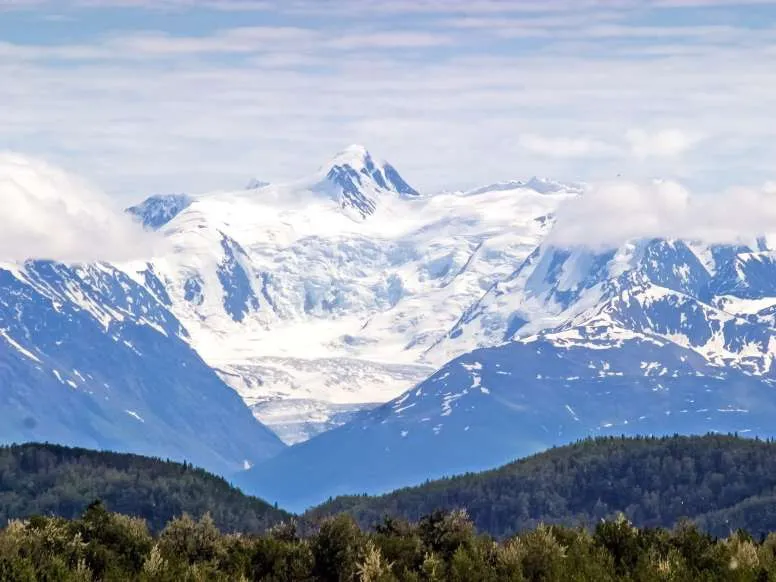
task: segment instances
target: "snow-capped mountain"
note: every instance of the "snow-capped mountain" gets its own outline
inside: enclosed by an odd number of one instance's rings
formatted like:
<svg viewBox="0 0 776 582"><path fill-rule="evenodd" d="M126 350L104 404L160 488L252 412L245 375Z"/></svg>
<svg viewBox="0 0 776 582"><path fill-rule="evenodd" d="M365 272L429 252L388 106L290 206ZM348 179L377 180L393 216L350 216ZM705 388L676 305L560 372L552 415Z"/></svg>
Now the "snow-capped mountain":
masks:
<svg viewBox="0 0 776 582"><path fill-rule="evenodd" d="M232 474L279 452L284 447L274 434L255 420L239 399L191 349L185 329L169 309L170 300L155 272L143 266L131 275L108 264L73 266L47 261L0 264L0 400L4 416L0 428L0 442L47 441L100 449L118 450L189 461L225 474Z"/></svg>
<svg viewBox="0 0 776 582"><path fill-rule="evenodd" d="M163 226L188 207L194 201L191 197L185 194L171 194L169 195L155 195L148 198L140 204L127 209L127 212L138 220L146 227L153 229L157 229Z"/></svg>
<svg viewBox="0 0 776 582"><path fill-rule="evenodd" d="M165 198L163 208L176 211L157 212L158 198L140 205L142 216L171 216L159 230L173 250L152 263L171 299L172 309L191 335L191 345L240 394L258 417L289 442L298 442L342 422L360 410L391 399L431 374L445 360L426 350L442 339L467 307L529 255L548 230L556 206L579 192L557 186L543 195L520 182L513 190L495 187L478 192L420 196L389 163L379 161L361 146L350 146L306 178L284 184L270 184L257 189L215 193L187 198L184 206L175 198Z"/></svg>
<svg viewBox="0 0 776 582"><path fill-rule="evenodd" d="M296 509L340 493L374 493L452 473L484 469L545 448L589 435L730 432L772 437L776 434L772 419L776 409L776 381L773 364L775 330L772 325L776 263L766 239L750 247L710 246L663 240L637 241L607 252L539 246L512 275L493 285L429 351L446 355L467 352L391 402L357 417L347 424L286 451L250 472L244 486ZM317 474L315 487L285 479L302 467Z"/></svg>
<svg viewBox="0 0 776 582"><path fill-rule="evenodd" d="M420 194L406 183L393 166L386 162L376 163L369 152L362 145L352 145L336 155L328 164L322 167L319 173L323 178L312 186L313 190L328 193L337 201L342 209L362 218L373 215L377 208L381 194L393 193L408 197L416 197Z"/></svg>
<svg viewBox="0 0 776 582"><path fill-rule="evenodd" d="M628 244L618 250L598 253L583 249L567 250L544 246L539 248L507 279L496 284L464 314L445 339L431 349L450 353L528 337L549 331L558 332L576 329L583 325L627 329L634 332L654 335L694 350L716 365L734 366L755 374L768 374L771 370L774 349L767 311L776 301L776 265L771 251L718 245L709 247L677 241L648 240Z"/></svg>
<svg viewBox="0 0 776 582"><path fill-rule="evenodd" d="M635 240L611 250L558 247L552 230L565 204L589 200L589 187L537 179L499 183L466 192L420 195L391 165L352 145L308 176L295 181L200 195L158 195L128 209L154 239L147 261L69 265L35 260L0 264L0 397L7 414L0 441L44 440L183 458L223 473L254 465L243 477L246 488L295 509L337 493L375 492L445 474L496 465L524 454L586 435L724 431L773 436L776 311L776 247L767 236L734 246L661 239ZM56 224L58 182L45 190L48 224ZM104 236L104 212L76 211L74 225L91 216ZM122 229L122 247L135 239ZM315 481L297 478L314 470Z"/></svg>

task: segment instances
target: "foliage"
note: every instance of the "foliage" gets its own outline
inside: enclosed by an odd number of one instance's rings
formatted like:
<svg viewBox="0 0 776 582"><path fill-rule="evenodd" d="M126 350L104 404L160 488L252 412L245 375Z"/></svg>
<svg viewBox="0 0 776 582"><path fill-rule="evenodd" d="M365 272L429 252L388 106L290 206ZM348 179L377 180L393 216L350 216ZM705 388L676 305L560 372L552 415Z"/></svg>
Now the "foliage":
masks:
<svg viewBox="0 0 776 582"><path fill-rule="evenodd" d="M554 449L491 471L445 479L375 497L355 496L337 498L308 512L306 517L313 522L338 513L351 514L362 527L372 527L386 515L416 520L437 510L466 509L477 529L501 538L535 527L541 522L594 527L603 518L613 519L620 511L632 522L643 527L671 527L683 518L691 518L707 531L723 537L736 528L750 529L757 537L776 529L776 443L729 436L709 435L704 437L628 438L605 438L585 440L573 445Z"/></svg>
<svg viewBox="0 0 776 582"><path fill-rule="evenodd" d="M389 518L372 531L362 531L348 515L327 518L306 537L297 536L291 523L258 535L222 534L208 515L196 520L186 515L172 520L157 536L151 533L143 520L108 512L101 503L93 503L79 519L67 520L57 517L33 517L24 522L13 521L0 532L0 580L14 582L53 580L68 582L119 581L164 582L183 581L352 582L600 582L717 581L756 582L776 579L776 534L757 541L742 530L723 538L714 538L685 521L672 530L634 527L622 514L614 520L599 522L593 532L583 528L540 524L534 529L498 542L488 535L478 534L465 512L433 513L414 523Z"/></svg>
<svg viewBox="0 0 776 582"><path fill-rule="evenodd" d="M44 444L29 444L20 446L0 447L0 527L10 520L36 515L53 515L75 519L94 499L101 499L111 511L143 518L153 531L158 531L172 518L186 513L199 517L208 512L217 527L227 531L259 532L276 523L288 519L289 515L256 498L246 496L222 479L185 463L181 464L134 455L95 451Z"/></svg>

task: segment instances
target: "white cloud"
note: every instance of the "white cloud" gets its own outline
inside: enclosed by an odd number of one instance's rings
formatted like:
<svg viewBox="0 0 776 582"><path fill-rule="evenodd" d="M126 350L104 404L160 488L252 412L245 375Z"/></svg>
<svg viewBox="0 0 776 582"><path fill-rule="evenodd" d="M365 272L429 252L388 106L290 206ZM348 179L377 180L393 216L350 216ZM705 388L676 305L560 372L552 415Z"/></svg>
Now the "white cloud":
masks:
<svg viewBox="0 0 776 582"><path fill-rule="evenodd" d="M0 261L20 261L28 259L45 259L69 262L104 261L120 261L147 258L153 255L162 241L155 235L144 231L125 214L112 208L107 200L79 179L45 163L10 153L0 153L0 204L4 210L0 214Z"/></svg>
<svg viewBox="0 0 776 582"><path fill-rule="evenodd" d="M659 237L675 238L713 243L751 242L758 236L776 232L776 190L735 188L720 194L694 194L676 181L656 181L651 183L617 182L595 185L583 195L570 201L559 210L556 224L548 239L550 243L561 247L582 246L596 249L615 248L630 240Z"/></svg>
<svg viewBox="0 0 776 582"><path fill-rule="evenodd" d="M626 138L634 155L639 158L658 157L675 157L683 154L695 146L700 140L699 136L689 134L677 129L664 129L652 133L638 129L627 131Z"/></svg>
<svg viewBox="0 0 776 582"><path fill-rule="evenodd" d="M605 143L598 140L586 138L554 137L548 137L532 134L522 134L519 139L520 145L527 150L540 155L556 157L584 157L612 153L613 149Z"/></svg>
<svg viewBox="0 0 776 582"><path fill-rule="evenodd" d="M649 8L629 9L639 2L456 1L342 2L275 2L271 15L261 12L240 14L241 27L221 28L229 19L216 13L213 28L185 35L186 26L164 12L150 20L160 30L83 31L72 45L55 36L40 43L0 43L0 147L23 150L75 169L108 190L139 198L152 191L198 191L242 185L251 175L278 181L302 176L347 143L358 142L390 160L422 191L538 174L585 182L612 176L692 176L732 183L752 174L758 182L770 177L776 144L772 105L776 99L776 80L768 22L750 29L737 20L736 42L713 42L716 30L687 16L667 39L663 28L631 28L657 21ZM124 1L127 5L192 7L196 0ZM423 11L408 29L403 11ZM336 11L313 19L305 10ZM517 41L504 37L510 34L542 37ZM698 141L694 132L700 130L711 138ZM644 129L625 134L635 124Z"/></svg>

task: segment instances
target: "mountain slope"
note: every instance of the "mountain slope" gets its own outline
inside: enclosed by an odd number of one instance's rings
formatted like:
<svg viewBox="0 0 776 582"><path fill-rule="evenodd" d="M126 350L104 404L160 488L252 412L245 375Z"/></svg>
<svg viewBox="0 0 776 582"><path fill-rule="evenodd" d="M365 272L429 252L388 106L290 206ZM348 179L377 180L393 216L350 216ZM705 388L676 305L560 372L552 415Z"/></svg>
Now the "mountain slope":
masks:
<svg viewBox="0 0 776 582"><path fill-rule="evenodd" d="M257 416L290 443L302 441L363 409L391 399L426 377L449 358L426 351L443 337L465 309L495 282L506 276L534 249L549 228L549 217L562 201L579 193L557 186L542 195L521 183L513 189L488 188L476 194L419 195L389 163L379 162L364 147L352 146L334 157L311 176L286 184L270 184L257 189L199 195L160 229L172 250L152 263L171 299L171 309L191 334L191 345L243 398ZM291 401L298 407L297 415L288 408Z"/></svg>
<svg viewBox="0 0 776 582"><path fill-rule="evenodd" d="M46 441L187 460L226 475L279 452L284 447L272 433L255 420L237 397L188 345L186 331L168 308L169 300L156 274L148 268L135 272L135 278L111 265L99 264L72 266L42 261L0 265L0 402L4 411L0 442Z"/></svg>
<svg viewBox="0 0 776 582"><path fill-rule="evenodd" d="M701 433L716 431L776 436L771 419L776 412L773 384L733 370L718 370L688 349L643 339L626 339L608 348L558 347L546 339L478 350L452 361L408 393L337 428L287 450L250 471L242 482L245 489L297 511L335 495L382 492L450 474L487 469L516 458L591 435ZM315 481L301 482L289 478L303 468L316 475ZM648 375L644 373L653 361L661 366Z"/></svg>
<svg viewBox="0 0 776 582"><path fill-rule="evenodd" d="M644 527L671 527L682 517L692 518L716 534L726 535L740 526L756 536L775 530L776 522L772 511L755 514L756 508L768 507L776 490L776 444L724 436L654 438L586 440L573 445L551 450L491 471L446 479L376 497L346 497L336 499L308 512L307 517L313 520L343 512L352 514L364 528L380 523L385 515L415 520L435 510L466 509L478 529L502 538L535 526L541 522L593 526L604 518L611 518L621 511L635 524Z"/></svg>
<svg viewBox="0 0 776 582"><path fill-rule="evenodd" d="M769 274L770 251L723 247L704 248L679 241L649 240L632 242L617 250L601 252L540 246L512 275L493 285L429 351L448 357L460 351L473 350L448 362L434 375L385 405L358 417L341 428L290 449L251 472L244 483L254 491L298 510L333 495L365 492L374 493L444 475L492 467L513 458L586 436L723 432L739 432L767 437L775 436L771 418L776 409L773 368L775 330L761 311L746 316L748 291L759 283L758 301L767 307L772 304L760 282L776 276L776 269ZM283 478L302 467L315 468L318 476L315 486L288 482ZM751 263L758 267L749 271L740 266ZM334 462L320 463L335 452Z"/></svg>
<svg viewBox="0 0 776 582"><path fill-rule="evenodd" d="M276 509L261 500L246 496L222 479L190 465L183 465L135 455L101 452L51 445L28 444L0 448L0 528L13 519L23 519L35 515L55 515L72 519L81 515L88 505L98 499L104 502L109 510L146 519L153 530L160 530L168 521L185 513L198 518L208 512L221 530L256 534L289 517L285 512Z"/></svg>
<svg viewBox="0 0 776 582"><path fill-rule="evenodd" d="M169 195L159 195L151 196L141 203L127 209L127 213L136 218L143 226L153 229L159 229L188 207L194 201L191 197L184 194L173 194Z"/></svg>

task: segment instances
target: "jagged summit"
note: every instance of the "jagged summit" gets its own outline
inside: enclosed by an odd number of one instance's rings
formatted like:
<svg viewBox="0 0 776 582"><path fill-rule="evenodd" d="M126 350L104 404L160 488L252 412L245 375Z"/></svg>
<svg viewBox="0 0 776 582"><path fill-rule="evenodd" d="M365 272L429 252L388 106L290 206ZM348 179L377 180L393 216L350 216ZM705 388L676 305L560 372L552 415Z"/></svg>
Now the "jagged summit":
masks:
<svg viewBox="0 0 776 582"><path fill-rule="evenodd" d="M151 229L158 229L168 223L179 214L193 203L194 199L190 196L186 194L165 194L151 196L139 204L126 209L126 212L133 216L142 223L144 227Z"/></svg>
<svg viewBox="0 0 776 582"><path fill-rule="evenodd" d="M322 179L315 189L329 192L335 195L343 209L355 211L361 218L365 218L376 211L379 196L388 193L411 197L419 196L419 193L406 182L392 165L383 161L376 161L367 149L361 145L351 145L336 154L328 163L321 167L320 172Z"/></svg>
<svg viewBox="0 0 776 582"><path fill-rule="evenodd" d="M336 153L327 163L322 166L322 170L327 173L333 168L337 166L349 166L358 171L375 164L370 153L365 146L358 144L351 144L342 150Z"/></svg>

